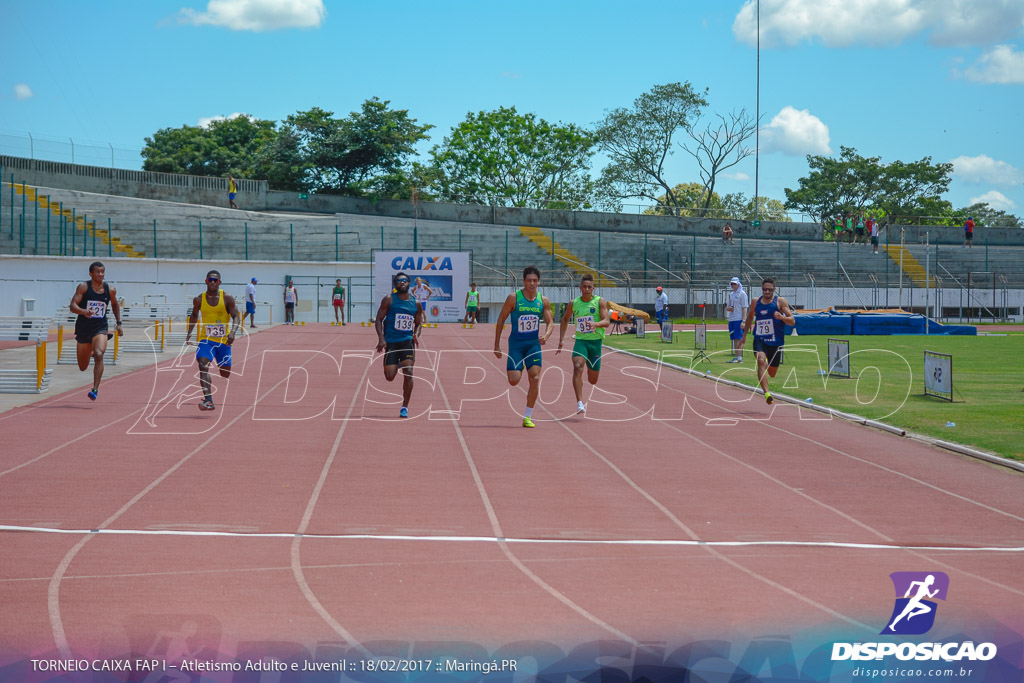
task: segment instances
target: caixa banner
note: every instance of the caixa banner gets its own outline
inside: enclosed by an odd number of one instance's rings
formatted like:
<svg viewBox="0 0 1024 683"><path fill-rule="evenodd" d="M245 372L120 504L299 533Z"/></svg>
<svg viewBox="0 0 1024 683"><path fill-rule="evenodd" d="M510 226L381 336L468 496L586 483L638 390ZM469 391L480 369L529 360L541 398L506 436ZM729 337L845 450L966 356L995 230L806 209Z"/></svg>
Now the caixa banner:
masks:
<svg viewBox="0 0 1024 683"><path fill-rule="evenodd" d="M395 274L403 272L409 276L411 283L409 291L423 307L427 322L460 322L465 314L465 301L469 288L469 252L397 251L376 251L374 262L374 312L382 299L392 292L392 280Z"/></svg>

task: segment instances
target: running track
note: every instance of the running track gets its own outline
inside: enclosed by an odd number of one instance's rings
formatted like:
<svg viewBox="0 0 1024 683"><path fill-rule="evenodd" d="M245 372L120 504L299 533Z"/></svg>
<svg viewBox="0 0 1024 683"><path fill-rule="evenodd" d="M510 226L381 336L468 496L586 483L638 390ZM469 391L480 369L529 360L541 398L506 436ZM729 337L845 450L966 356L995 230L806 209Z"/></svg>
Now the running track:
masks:
<svg viewBox="0 0 1024 683"><path fill-rule="evenodd" d="M1024 634L1024 553L993 550L1024 547L1024 480L1019 474L789 405L765 406L760 397L622 356L605 358L601 380L605 404L591 401L587 420L573 415L568 356L545 355L546 367L563 367L566 384L558 397L559 370L547 371L533 431L519 427L525 382L505 399L504 363L490 353L493 327L426 329L418 363L437 379L417 382L410 420L396 419L400 381L388 386L368 355L376 342L372 328L316 326L272 328L238 343L230 387L218 378L217 412L199 413L192 398L153 409L177 381L192 385L190 355L180 379L170 361L108 380L94 404L78 390L1 414L0 499L0 641L6 644L0 665L31 655L161 654L160 634L187 631L213 651L233 653L244 641L291 643L314 651L317 643L334 642L357 648L378 641L465 641L489 647L526 639L565 646L599 640L642 642L842 629L875 640L892 607L891 571L946 571L952 598L942 605L941 636L994 626ZM442 412L462 408L458 421Z"/></svg>

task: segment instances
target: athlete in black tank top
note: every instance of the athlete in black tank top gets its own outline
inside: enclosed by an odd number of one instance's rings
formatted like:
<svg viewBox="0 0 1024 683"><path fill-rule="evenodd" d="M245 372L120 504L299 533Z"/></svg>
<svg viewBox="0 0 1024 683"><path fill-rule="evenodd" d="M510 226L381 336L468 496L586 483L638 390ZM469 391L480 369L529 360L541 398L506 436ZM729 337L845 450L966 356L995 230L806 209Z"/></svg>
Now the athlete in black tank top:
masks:
<svg viewBox="0 0 1024 683"><path fill-rule="evenodd" d="M96 400L104 366L103 361L108 339L113 335L108 332L107 309L112 308L116 322L116 331L119 336L123 335L120 309L116 296L116 289L104 282L105 268L102 263L96 262L90 265L90 281L78 285L70 304L70 311L78 315L75 327L78 366L81 371L87 370L91 358L94 364L94 374L93 385L87 396L92 400Z"/></svg>

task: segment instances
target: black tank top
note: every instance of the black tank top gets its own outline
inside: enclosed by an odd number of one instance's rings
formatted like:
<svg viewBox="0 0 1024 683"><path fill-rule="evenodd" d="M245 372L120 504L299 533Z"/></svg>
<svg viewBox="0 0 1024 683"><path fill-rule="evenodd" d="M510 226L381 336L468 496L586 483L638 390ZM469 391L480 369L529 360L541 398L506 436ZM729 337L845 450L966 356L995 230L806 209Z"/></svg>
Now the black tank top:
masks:
<svg viewBox="0 0 1024 683"><path fill-rule="evenodd" d="M104 290L101 294L94 291L91 280L85 283L86 289L79 304L81 308L93 311L93 317L85 317L79 313L75 327L75 334L79 337L84 336L91 337L108 328L107 315L111 301L109 284L104 281Z"/></svg>

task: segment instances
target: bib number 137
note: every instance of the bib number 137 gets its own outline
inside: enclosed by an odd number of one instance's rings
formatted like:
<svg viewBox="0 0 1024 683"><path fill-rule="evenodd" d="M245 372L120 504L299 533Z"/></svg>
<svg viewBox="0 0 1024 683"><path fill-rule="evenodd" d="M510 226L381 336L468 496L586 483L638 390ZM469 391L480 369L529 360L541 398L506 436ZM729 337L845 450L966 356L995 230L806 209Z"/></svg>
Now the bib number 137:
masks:
<svg viewBox="0 0 1024 683"><path fill-rule="evenodd" d="M523 315L518 318L518 332L523 333L539 332L540 317L535 315Z"/></svg>

